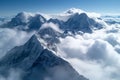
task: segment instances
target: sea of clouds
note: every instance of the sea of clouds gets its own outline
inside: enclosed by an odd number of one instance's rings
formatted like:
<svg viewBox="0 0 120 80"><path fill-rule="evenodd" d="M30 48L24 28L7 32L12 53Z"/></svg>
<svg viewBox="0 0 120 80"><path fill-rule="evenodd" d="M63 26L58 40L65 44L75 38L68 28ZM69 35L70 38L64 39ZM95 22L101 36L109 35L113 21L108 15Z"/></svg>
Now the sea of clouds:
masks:
<svg viewBox="0 0 120 80"><path fill-rule="evenodd" d="M113 25L108 25L103 29L95 31L92 34L86 33L82 35L68 36L65 38L60 38L60 42L62 43L57 44L58 48L58 52L61 57L68 61L79 74L82 75L91 80L119 80L120 78L120 72L119 74L120 68L120 29L120 24L111 24ZM9 50L16 46L18 46L23 45L27 40L28 42L29 38L36 32L32 32L28 33L24 31L21 31L13 29L4 28L0 28L0 58L4 56ZM11 73L10 74L7 79L2 76L0 76L0 80L19 80L20 78L20 77L19 73L15 73L17 72L13 70L9 72ZM49 24L45 24L43 25L44 27L48 25L56 26L58 26L51 23ZM58 28L53 28L56 30L58 30Z"/></svg>
<svg viewBox="0 0 120 80"><path fill-rule="evenodd" d="M120 72L119 74L120 68L120 36L119 38L120 32L120 26L119 24L115 24L113 25L109 25L104 29L99 30L92 33L93 34L86 33L82 35L75 35L74 37L70 36L66 37L65 39L61 38L60 41L62 42L58 45L59 47L59 49L58 49L61 56L67 60L67 61L71 63L74 68L81 74L85 76L87 78L91 80L119 80L120 78Z"/></svg>

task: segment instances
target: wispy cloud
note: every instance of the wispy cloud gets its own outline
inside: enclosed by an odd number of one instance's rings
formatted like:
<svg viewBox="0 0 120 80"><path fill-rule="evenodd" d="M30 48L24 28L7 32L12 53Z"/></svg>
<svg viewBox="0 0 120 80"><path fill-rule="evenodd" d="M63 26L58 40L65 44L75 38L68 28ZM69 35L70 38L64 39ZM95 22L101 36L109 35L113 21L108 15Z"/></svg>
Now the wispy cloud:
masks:
<svg viewBox="0 0 120 80"><path fill-rule="evenodd" d="M23 44L32 36L34 32L29 33L22 31L14 30L14 29L0 28L0 58L6 54L6 52L13 48L13 47L18 46Z"/></svg>

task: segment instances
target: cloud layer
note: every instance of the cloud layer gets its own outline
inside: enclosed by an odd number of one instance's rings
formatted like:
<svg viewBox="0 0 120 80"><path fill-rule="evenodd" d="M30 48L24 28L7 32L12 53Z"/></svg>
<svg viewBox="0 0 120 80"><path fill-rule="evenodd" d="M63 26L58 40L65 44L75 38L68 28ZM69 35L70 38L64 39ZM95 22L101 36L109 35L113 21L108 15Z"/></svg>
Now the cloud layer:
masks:
<svg viewBox="0 0 120 80"><path fill-rule="evenodd" d="M81 36L82 35L75 35L75 37L69 36L64 39L60 39L61 43L57 46L59 46L59 49L58 49L61 56L63 57L72 64L72 65L78 72L91 80L119 80L120 78L119 70L120 64L120 40L119 36L120 28L118 27L116 25L112 26L114 25L110 26L109 26L104 29L97 31L91 34L85 33L85 34ZM117 27L117 31L116 28L116 27Z"/></svg>

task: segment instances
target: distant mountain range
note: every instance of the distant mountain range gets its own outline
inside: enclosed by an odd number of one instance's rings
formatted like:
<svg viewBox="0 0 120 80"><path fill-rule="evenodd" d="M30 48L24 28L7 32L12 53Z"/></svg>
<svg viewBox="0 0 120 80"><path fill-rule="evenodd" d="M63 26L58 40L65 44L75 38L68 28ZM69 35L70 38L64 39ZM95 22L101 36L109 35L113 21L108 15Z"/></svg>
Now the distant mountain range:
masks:
<svg viewBox="0 0 120 80"><path fill-rule="evenodd" d="M103 28L103 26L106 24L97 22L99 21L103 21L98 18L95 19L93 18L88 17L87 13L81 12L83 11L79 12L80 10L71 9L67 11L63 14L67 16L63 16L67 18L69 14L69 17L67 21L61 20L59 18L55 18L57 19L51 17L48 21L44 16L43 16L40 14L36 14L32 15L28 13L24 12L19 13L8 22L2 25L1 26L1 27L14 28L27 31L38 30L42 25L42 24L46 23L50 23L57 24L61 30L62 29L64 31L72 31L70 32L79 31L91 33L94 29L98 29Z"/></svg>

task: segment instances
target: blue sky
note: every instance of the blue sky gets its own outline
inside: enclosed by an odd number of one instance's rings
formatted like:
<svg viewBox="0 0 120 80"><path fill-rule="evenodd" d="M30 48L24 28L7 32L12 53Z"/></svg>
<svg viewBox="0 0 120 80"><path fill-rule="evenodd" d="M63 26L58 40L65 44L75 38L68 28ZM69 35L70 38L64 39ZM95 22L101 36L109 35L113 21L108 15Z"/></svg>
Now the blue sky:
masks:
<svg viewBox="0 0 120 80"><path fill-rule="evenodd" d="M85 11L96 12L104 14L105 13L118 13L116 14L120 13L120 0L0 0L0 16L4 16L13 15L19 12L25 11L28 12L35 12L50 13L57 13L61 12L70 8L79 8L85 10Z"/></svg>

